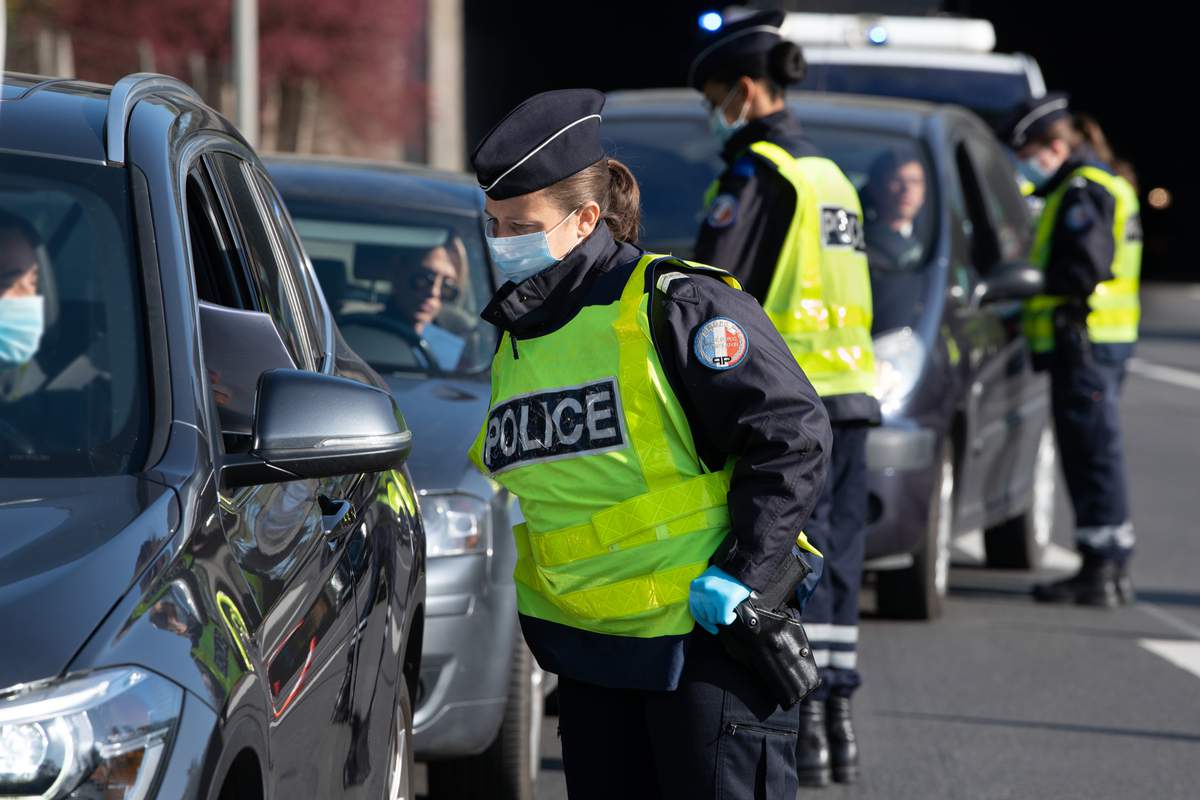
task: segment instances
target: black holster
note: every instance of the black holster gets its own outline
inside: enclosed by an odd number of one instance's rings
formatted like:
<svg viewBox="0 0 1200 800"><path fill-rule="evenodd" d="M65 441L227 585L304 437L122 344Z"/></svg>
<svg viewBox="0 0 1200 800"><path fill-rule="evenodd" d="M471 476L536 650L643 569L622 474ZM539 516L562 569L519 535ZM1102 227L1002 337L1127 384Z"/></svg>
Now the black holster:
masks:
<svg viewBox="0 0 1200 800"><path fill-rule="evenodd" d="M820 674L797 610L792 603L796 587L812 571L796 546L762 594L754 592L735 609L736 620L728 626L718 626L718 639L732 657L756 673L782 708L786 710L802 700L820 685Z"/></svg>

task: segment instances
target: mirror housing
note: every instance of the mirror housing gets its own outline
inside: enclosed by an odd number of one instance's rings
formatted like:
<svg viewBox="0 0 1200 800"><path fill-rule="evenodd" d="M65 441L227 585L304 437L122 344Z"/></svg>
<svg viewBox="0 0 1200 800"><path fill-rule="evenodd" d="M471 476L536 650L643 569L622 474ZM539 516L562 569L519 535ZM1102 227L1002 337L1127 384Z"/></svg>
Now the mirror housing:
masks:
<svg viewBox="0 0 1200 800"><path fill-rule="evenodd" d="M977 284L974 293L977 304L981 305L1016 300L1025 300L1041 293L1044 283L1043 272L1024 261L999 264L982 280Z"/></svg>
<svg viewBox="0 0 1200 800"><path fill-rule="evenodd" d="M253 443L249 453L228 455L221 467L221 485L229 488L388 470L402 465L412 449L412 435L393 397L385 391L344 378L294 369L276 369L263 372L258 381L253 426Z"/></svg>

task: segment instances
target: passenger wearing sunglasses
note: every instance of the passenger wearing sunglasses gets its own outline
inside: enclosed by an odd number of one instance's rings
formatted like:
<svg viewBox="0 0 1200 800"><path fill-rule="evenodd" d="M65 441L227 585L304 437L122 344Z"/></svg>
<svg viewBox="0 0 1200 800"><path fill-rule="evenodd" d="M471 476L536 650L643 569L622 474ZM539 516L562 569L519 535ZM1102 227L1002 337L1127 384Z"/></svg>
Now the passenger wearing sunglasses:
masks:
<svg viewBox="0 0 1200 800"><path fill-rule="evenodd" d="M456 369L462 356L466 343L464 338L434 323L446 308L453 305L462 294L466 262L461 243L452 238L445 244L430 249L418 263L398 264L396 277L392 282L392 293L388 306L388 313L410 324L415 331L425 339L442 369L447 371Z"/></svg>

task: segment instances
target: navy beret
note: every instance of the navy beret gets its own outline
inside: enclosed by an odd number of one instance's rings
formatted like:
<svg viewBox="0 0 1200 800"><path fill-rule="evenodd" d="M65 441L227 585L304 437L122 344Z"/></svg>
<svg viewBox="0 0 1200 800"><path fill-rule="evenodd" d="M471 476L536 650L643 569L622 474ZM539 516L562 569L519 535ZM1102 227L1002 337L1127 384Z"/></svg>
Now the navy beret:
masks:
<svg viewBox="0 0 1200 800"><path fill-rule="evenodd" d="M605 158L606 154L600 142L600 114L605 102L605 94L591 89L571 89L545 92L531 97L516 107L486 134L472 153L471 160L480 187L495 201L530 193L550 186Z"/></svg>
<svg viewBox="0 0 1200 800"><path fill-rule="evenodd" d="M1041 97L1027 100L1018 106L1011 115L1006 129L1005 138L1013 149L1019 150L1031 141L1035 141L1042 137L1053 123L1060 119L1071 116L1068 95L1060 92L1051 92Z"/></svg>
<svg viewBox="0 0 1200 800"><path fill-rule="evenodd" d="M731 66L751 72L765 73L768 52L781 40L780 29L785 17L783 11L766 11L748 15L724 26L712 35L706 37L699 43L689 69L688 84L700 91L714 73Z"/></svg>

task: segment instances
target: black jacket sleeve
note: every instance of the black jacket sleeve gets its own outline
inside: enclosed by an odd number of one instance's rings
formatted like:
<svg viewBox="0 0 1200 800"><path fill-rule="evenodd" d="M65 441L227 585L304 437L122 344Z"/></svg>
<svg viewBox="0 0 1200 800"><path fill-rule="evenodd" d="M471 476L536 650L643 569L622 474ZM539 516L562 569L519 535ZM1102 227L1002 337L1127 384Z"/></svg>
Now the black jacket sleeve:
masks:
<svg viewBox="0 0 1200 800"><path fill-rule="evenodd" d="M736 459L728 500L735 543L719 566L757 592L768 586L807 520L824 485L831 445L830 423L822 402L756 299L711 276L677 270L677 265L660 265L653 293L650 315L655 345L669 382L686 413L700 459L713 471L721 470L729 459ZM747 351L736 364L720 370L708 364L696 346L696 336L705 324L718 316L733 322L746 335Z"/></svg>
<svg viewBox="0 0 1200 800"><path fill-rule="evenodd" d="M1098 184L1079 179L1078 183L1065 192L1056 220L1051 242L1050 255L1045 274L1045 294L1062 296L1082 301L1091 295L1098 283L1112 278L1111 268L1115 250L1113 227L1115 212L1115 201L1111 194Z"/></svg>
<svg viewBox="0 0 1200 800"><path fill-rule="evenodd" d="M761 303L765 298L775 271L776 262L795 213L796 199L792 186L755 157L747 155L738 160L721 175L715 197L704 209L704 216L693 252L695 261L724 269L737 278L742 287Z"/></svg>

